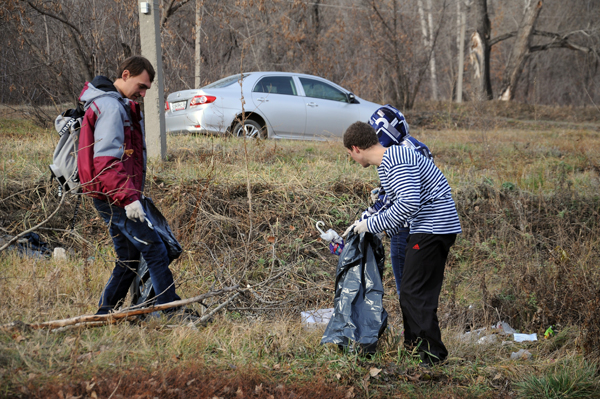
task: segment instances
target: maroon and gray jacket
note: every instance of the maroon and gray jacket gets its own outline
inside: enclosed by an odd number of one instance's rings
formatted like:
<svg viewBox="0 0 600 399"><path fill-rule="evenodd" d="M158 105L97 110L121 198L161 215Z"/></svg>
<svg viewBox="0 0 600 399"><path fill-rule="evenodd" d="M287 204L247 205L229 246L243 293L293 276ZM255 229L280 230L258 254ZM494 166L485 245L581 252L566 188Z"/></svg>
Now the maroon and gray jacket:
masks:
<svg viewBox="0 0 600 399"><path fill-rule="evenodd" d="M142 114L138 103L122 97L110 80L103 76L98 76L90 82L86 82L78 100L84 102L86 111L81 126L79 139L78 164L79 175L83 192L91 196L123 207L141 198L144 186L146 169L146 148Z"/></svg>

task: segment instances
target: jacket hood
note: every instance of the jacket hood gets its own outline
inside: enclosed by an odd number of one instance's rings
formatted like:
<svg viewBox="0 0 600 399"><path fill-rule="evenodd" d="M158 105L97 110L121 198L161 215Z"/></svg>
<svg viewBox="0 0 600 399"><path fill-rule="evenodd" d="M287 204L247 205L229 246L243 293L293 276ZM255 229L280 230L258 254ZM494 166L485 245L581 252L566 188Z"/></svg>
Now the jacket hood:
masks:
<svg viewBox="0 0 600 399"><path fill-rule="evenodd" d="M126 101L117 90L112 81L110 81L107 77L103 76L97 76L90 82L86 82L79 97L79 100L85 103L85 107L89 106L95 99L101 96L109 96L114 98L122 102Z"/></svg>

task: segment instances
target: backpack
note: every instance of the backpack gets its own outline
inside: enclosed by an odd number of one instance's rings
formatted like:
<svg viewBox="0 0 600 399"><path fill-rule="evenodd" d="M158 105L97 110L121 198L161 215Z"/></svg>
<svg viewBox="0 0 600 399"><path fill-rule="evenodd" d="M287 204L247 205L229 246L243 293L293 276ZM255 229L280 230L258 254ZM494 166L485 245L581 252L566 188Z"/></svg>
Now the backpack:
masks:
<svg viewBox="0 0 600 399"><path fill-rule="evenodd" d="M59 183L58 196L60 197L66 192L77 193L80 189L79 178L77 164L77 155L80 129L85 110L82 103L79 103L77 108L68 110L59 115L55 121L55 127L60 137L53 156L53 162L49 167L52 174L52 178Z"/></svg>

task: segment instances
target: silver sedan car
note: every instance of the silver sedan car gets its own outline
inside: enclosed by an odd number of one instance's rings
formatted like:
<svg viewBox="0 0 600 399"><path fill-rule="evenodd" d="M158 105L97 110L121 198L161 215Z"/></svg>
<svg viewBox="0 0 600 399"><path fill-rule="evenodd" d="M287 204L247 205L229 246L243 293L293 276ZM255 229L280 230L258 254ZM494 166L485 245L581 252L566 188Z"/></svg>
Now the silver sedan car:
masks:
<svg viewBox="0 0 600 399"><path fill-rule="evenodd" d="M296 73L272 72L249 72L224 78L199 89L179 91L169 94L165 106L166 127L168 132L193 132L215 134L231 133L236 136L244 136L254 138L277 138L323 140L334 137L341 137L349 125L357 121L367 122L380 105L361 99L349 91L325 79L315 76Z"/></svg>

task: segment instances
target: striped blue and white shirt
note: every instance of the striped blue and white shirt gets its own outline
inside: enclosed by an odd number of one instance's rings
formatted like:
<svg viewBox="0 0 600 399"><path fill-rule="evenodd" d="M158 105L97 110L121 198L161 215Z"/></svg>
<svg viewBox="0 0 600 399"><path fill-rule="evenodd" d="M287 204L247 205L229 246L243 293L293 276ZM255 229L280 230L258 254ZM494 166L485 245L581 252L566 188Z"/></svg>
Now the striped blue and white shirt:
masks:
<svg viewBox="0 0 600 399"><path fill-rule="evenodd" d="M368 230L373 233L379 233L385 231L391 235L397 234L407 222L410 227L410 234L420 233L433 234L456 234L461 233L461 226L451 193L451 189L445 177L432 161L413 150L402 146L391 146L385 151L381 164L377 169L381 184L391 201L391 206L383 212L373 215L367 219Z"/></svg>

